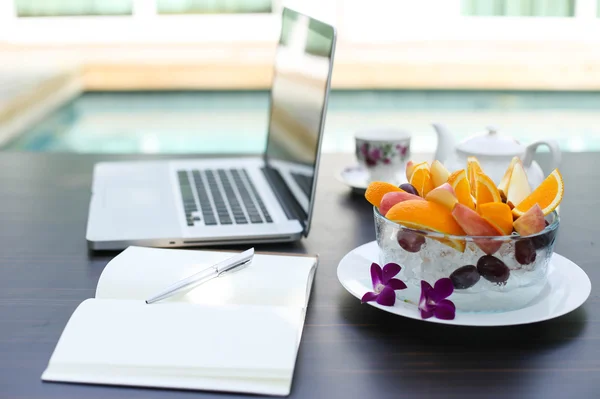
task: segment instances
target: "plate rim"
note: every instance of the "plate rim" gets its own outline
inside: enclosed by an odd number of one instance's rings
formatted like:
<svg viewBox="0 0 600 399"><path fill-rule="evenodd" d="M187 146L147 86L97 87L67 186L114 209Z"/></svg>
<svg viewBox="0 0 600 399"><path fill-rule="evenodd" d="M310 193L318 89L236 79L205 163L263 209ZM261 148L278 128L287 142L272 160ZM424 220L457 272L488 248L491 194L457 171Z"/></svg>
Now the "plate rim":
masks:
<svg viewBox="0 0 600 399"><path fill-rule="evenodd" d="M338 180L339 181L349 187L356 189L366 190L368 183L365 183L365 185L356 185L352 184L347 180L343 177L344 173L352 169L362 169L362 168L359 164L355 164L353 165L345 166L337 172L336 176Z"/></svg>
<svg viewBox="0 0 600 399"><path fill-rule="evenodd" d="M557 263L565 262L575 269L578 275L575 279L571 278L567 279L567 287L572 288L574 280L584 284L579 289L574 291L569 288L569 295L573 295L576 299L573 305L562 308L555 312L544 317L535 317L528 320L517 319L512 322L508 319L498 320L498 323L490 323L488 319L485 324L473 323L471 316L464 319L458 317L453 320L443 320L435 318L426 319L422 319L417 311L401 313L392 311L391 309L407 309L408 304L400 307L398 302L392 307L383 306L373 302L366 302L371 306L397 316L403 317L425 322L460 326L479 327L492 327L507 326L531 324L549 320L562 316L575 310L583 305L587 300L591 294L591 281L585 271L574 262L567 258L553 251L551 261L560 273L560 268L557 267ZM345 254L339 262L336 271L337 278L343 288L353 296L360 300L360 294L354 292L345 284L340 275L340 271L343 265L348 262L347 258L356 254L356 252L366 247L373 246L377 246L376 240L373 240L357 247ZM524 312L528 307L502 312L497 312L497 314L504 314ZM475 314L464 313L463 315L472 316Z"/></svg>

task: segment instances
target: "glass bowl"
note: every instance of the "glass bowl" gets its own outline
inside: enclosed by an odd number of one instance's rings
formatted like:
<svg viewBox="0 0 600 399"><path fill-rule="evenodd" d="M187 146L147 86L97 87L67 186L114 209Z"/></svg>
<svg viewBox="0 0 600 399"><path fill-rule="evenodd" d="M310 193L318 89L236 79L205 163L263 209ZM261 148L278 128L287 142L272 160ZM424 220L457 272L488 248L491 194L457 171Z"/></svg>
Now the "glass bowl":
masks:
<svg viewBox="0 0 600 399"><path fill-rule="evenodd" d="M440 233L411 229L387 219L374 207L376 238L379 249L379 262L382 267L388 263L397 263L403 268L397 277L406 283L420 286L420 281L424 280L433 285L439 278L450 277L453 281L455 289L450 298L459 311L504 311L522 308L535 299L546 286L548 270L560 221L559 215L555 211L546 217L547 225L544 230L534 235L523 237L518 235L485 237L463 236L453 236ZM464 246L464 252L459 251Z"/></svg>

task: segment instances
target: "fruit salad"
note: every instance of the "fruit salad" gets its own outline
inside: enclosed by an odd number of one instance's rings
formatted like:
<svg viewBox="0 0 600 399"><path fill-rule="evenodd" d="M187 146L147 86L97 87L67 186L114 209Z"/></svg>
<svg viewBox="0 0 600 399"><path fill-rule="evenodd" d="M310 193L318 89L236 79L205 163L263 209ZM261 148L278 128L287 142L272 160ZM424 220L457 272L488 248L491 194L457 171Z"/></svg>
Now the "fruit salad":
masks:
<svg viewBox="0 0 600 399"><path fill-rule="evenodd" d="M364 196L374 207L380 258L383 264L393 262L403 265L403 280L417 282L421 279L431 282L443 277L450 277L456 292L471 293L504 293L520 289L527 295L521 295L524 301L532 295L523 288L537 286L545 282L549 260L552 253L558 222L557 208L562 200L564 192L563 179L558 169L553 170L537 188L531 189L521 159L514 157L498 185L492 180L475 157L469 157L464 169L450 171L439 161L418 163L408 162L406 169L407 183L398 186L385 182L371 182ZM504 309L516 308L518 304L503 304L495 298L497 308ZM474 310L489 309L489 303L480 299Z"/></svg>

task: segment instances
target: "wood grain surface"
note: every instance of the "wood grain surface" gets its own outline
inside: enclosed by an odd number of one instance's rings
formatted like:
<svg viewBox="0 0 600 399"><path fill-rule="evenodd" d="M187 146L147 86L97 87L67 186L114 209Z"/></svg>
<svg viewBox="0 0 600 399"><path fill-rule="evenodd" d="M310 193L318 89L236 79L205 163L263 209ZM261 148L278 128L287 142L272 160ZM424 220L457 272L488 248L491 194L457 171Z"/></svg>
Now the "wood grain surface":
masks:
<svg viewBox="0 0 600 399"><path fill-rule="evenodd" d="M325 155L322 162L313 226L308 238L293 244L257 246L257 250L317 254L321 257L308 311L291 394L292 398L594 398L600 395L600 313L597 282L600 277L596 244L600 230L598 199L600 195L600 154L592 153L564 154L562 171L566 184L566 194L561 209L562 222L555 250L580 265L589 275L593 286L591 298L580 308L560 318L532 325L498 328L471 328L439 325L398 317L365 305L345 291L336 279L336 268L341 257L357 246L373 240L375 235L370 207L362 197L354 194L334 177L338 170L352 162L351 155ZM67 321L80 302L93 296L100 273L115 253L89 253L85 238L92 168L95 161L139 157L20 153L0 153L0 398L24 399L39 398L223 398L244 396L205 392L192 392L50 383L41 382L40 377Z"/></svg>

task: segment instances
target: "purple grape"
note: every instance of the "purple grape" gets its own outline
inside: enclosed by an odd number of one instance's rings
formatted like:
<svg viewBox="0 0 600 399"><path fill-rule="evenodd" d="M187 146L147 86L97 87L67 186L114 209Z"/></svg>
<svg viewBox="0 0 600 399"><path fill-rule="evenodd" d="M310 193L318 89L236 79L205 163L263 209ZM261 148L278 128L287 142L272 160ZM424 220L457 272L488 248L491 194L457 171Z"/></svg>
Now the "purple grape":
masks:
<svg viewBox="0 0 600 399"><path fill-rule="evenodd" d="M425 237L417 233L412 232L403 230L400 230L397 235L397 239L398 243L405 251L415 253L419 251L421 247L425 242Z"/></svg>
<svg viewBox="0 0 600 399"><path fill-rule="evenodd" d="M528 239L522 239L517 241L515 245L515 258L517 262L523 265L527 265L533 263L536 258L536 250L532 240Z"/></svg>
<svg viewBox="0 0 600 399"><path fill-rule="evenodd" d="M537 235L538 236L531 237L531 240L533 245L536 250L544 248L550 245L555 239L557 230L552 230L554 231L546 231L545 233ZM546 226L548 226L548 222L546 220Z"/></svg>
<svg viewBox="0 0 600 399"><path fill-rule="evenodd" d="M555 232L549 232L544 234L537 236L531 238L532 244L535 249L541 249L546 247L551 244L554 240L555 236Z"/></svg>
<svg viewBox="0 0 600 399"><path fill-rule="evenodd" d="M477 265L477 269L480 275L487 280L494 283L504 283L508 280L510 273L509 268L499 259L493 256L489 255L484 255L478 260Z"/></svg>
<svg viewBox="0 0 600 399"><path fill-rule="evenodd" d="M471 287L477 283L480 279L480 275L475 265L467 265L459 268L454 271L450 276L452 282L455 289L466 289Z"/></svg>
<svg viewBox="0 0 600 399"><path fill-rule="evenodd" d="M399 186L399 188L408 193L413 194L418 196L419 195L418 192L414 186L408 183L404 183Z"/></svg>

